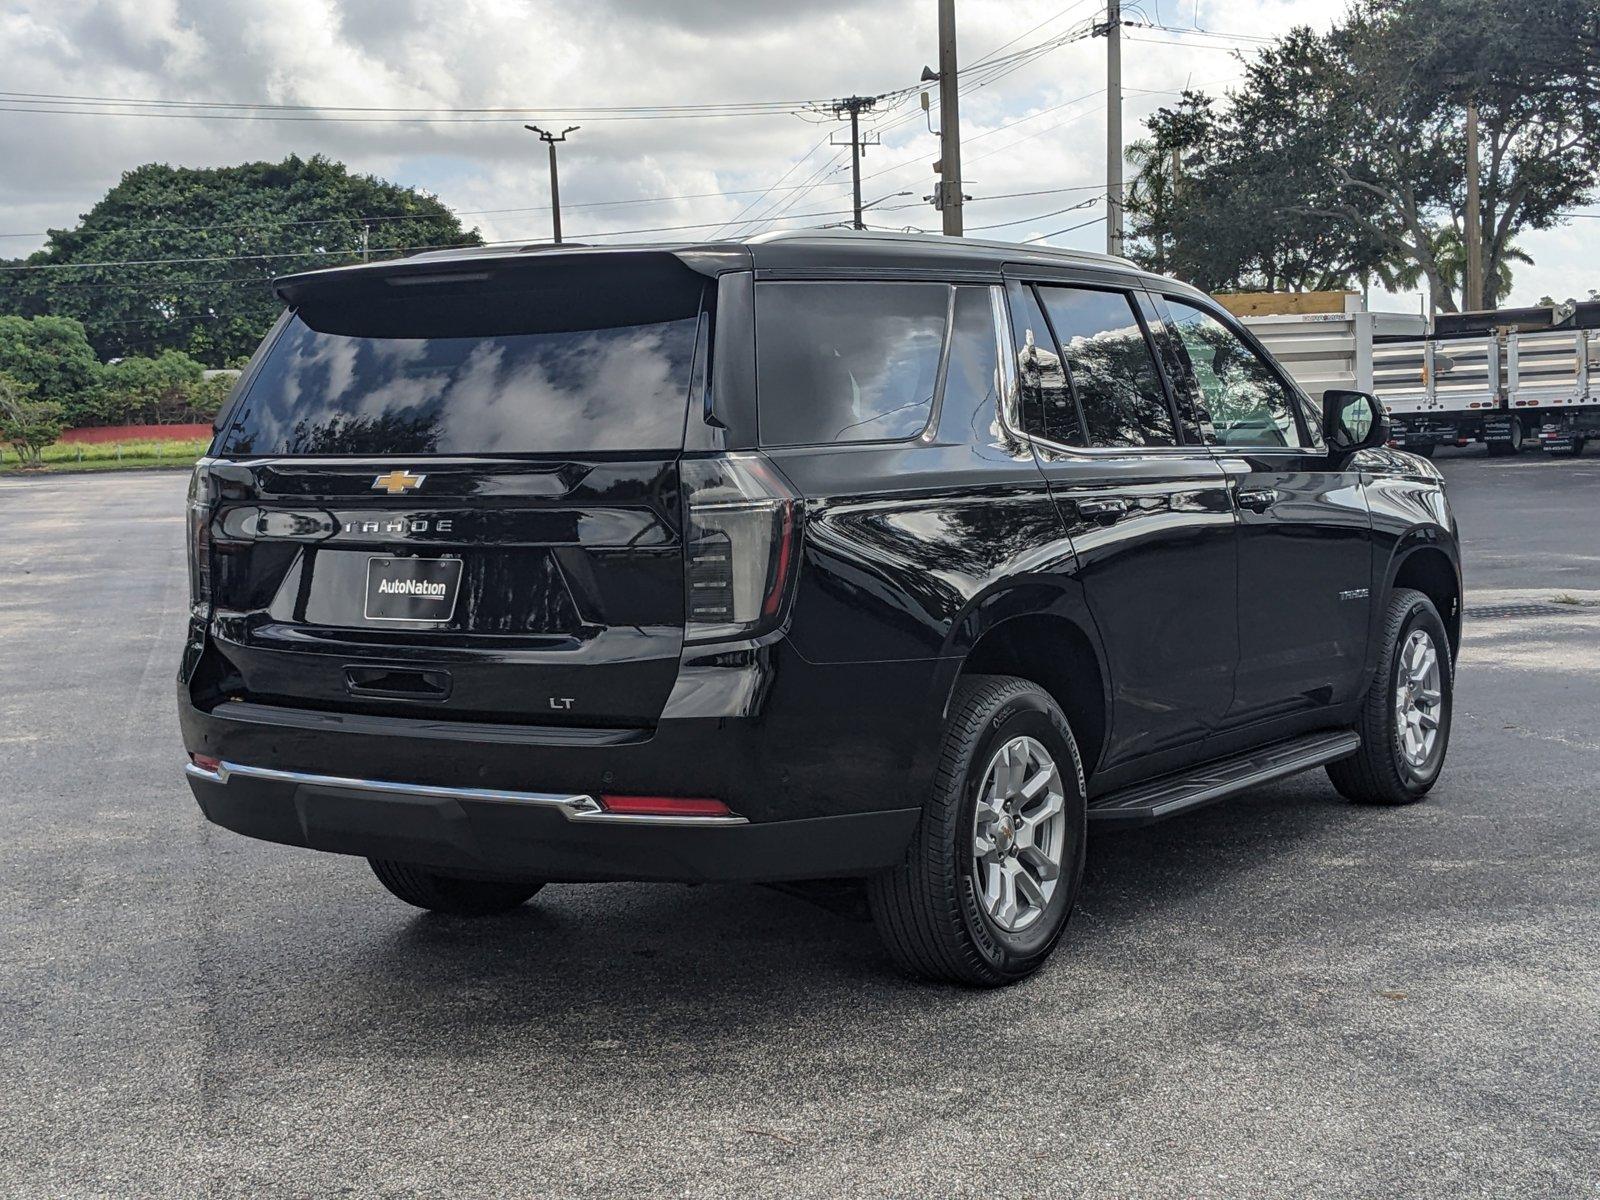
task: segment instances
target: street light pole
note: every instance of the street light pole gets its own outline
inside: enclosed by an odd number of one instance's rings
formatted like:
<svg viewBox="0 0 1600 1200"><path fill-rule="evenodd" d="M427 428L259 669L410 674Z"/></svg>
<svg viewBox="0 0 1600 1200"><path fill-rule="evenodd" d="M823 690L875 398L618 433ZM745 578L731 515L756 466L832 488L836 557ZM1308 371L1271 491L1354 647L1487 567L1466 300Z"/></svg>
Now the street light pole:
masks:
<svg viewBox="0 0 1600 1200"><path fill-rule="evenodd" d="M561 244L562 240L557 153L556 143L567 141L567 135L581 128L576 126L566 128L558 135L529 124L525 128L536 133L548 147L553 233L553 239L556 244Z"/></svg>

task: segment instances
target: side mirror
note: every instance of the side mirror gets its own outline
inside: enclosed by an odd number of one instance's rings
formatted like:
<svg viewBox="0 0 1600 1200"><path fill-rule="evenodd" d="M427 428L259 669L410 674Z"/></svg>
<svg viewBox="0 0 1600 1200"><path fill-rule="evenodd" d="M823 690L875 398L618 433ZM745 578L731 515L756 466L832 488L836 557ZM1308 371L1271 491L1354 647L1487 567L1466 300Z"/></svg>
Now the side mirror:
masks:
<svg viewBox="0 0 1600 1200"><path fill-rule="evenodd" d="M1369 393L1341 390L1327 390L1323 397L1323 418L1324 434L1331 452L1338 456L1347 456L1361 450L1385 445L1390 437L1389 421L1381 403Z"/></svg>

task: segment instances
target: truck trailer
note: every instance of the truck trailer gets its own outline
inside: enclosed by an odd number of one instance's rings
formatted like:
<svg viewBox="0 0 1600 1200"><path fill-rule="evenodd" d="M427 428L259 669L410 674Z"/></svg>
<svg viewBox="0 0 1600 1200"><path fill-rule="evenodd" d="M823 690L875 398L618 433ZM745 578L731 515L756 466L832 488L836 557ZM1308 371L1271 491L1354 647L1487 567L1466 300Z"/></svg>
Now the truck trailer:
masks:
<svg viewBox="0 0 1600 1200"><path fill-rule="evenodd" d="M1392 445L1430 458L1439 445L1464 446L1481 441L1493 456L1514 455L1537 444L1551 454L1581 454L1589 439L1600 438L1600 300L1439 316L1431 324L1421 315L1367 312L1359 296L1346 293L1240 294L1224 299L1312 396L1334 386L1372 392L1383 402L1391 418Z"/></svg>

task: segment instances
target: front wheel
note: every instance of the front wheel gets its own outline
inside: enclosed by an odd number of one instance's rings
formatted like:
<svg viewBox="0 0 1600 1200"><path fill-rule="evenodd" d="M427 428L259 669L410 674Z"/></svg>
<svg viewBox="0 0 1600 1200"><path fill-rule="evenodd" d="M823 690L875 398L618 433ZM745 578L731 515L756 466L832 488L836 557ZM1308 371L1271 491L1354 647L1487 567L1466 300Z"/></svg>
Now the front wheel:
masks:
<svg viewBox="0 0 1600 1200"><path fill-rule="evenodd" d="M1339 792L1359 804L1402 805L1420 800L1439 779L1448 745L1453 705L1453 673L1447 632L1431 599L1412 589L1395 589L1386 613L1380 663L1362 709L1359 727L1364 745L1354 756L1329 765L1327 773Z"/></svg>
<svg viewBox="0 0 1600 1200"><path fill-rule="evenodd" d="M879 932L896 962L913 976L976 986L1000 986L1024 978L1044 963L1062 935L1083 875L1087 803L1078 749L1067 721L1050 695L1030 681L1004 676L972 676L961 680L951 701L935 783L906 863L871 880L868 897Z"/></svg>
<svg viewBox="0 0 1600 1200"><path fill-rule="evenodd" d="M541 881L509 881L470 879L440 873L421 865L380 859L368 859L369 863L378 880L396 897L417 907L456 916L482 916L509 911L521 906L544 886Z"/></svg>

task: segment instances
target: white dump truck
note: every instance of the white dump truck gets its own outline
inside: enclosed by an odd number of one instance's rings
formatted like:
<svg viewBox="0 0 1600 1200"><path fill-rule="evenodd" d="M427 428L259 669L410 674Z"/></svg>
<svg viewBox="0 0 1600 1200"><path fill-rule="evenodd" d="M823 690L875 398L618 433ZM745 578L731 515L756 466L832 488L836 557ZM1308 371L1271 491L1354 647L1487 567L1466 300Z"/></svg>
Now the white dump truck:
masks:
<svg viewBox="0 0 1600 1200"><path fill-rule="evenodd" d="M1333 386L1374 392L1390 412L1394 445L1429 457L1438 446L1483 442L1491 455L1511 455L1538 443L1549 453L1581 454L1588 439L1600 437L1600 301L1438 316L1431 327L1422 315L1366 312L1359 295L1340 293L1235 295L1224 300L1313 397Z"/></svg>

